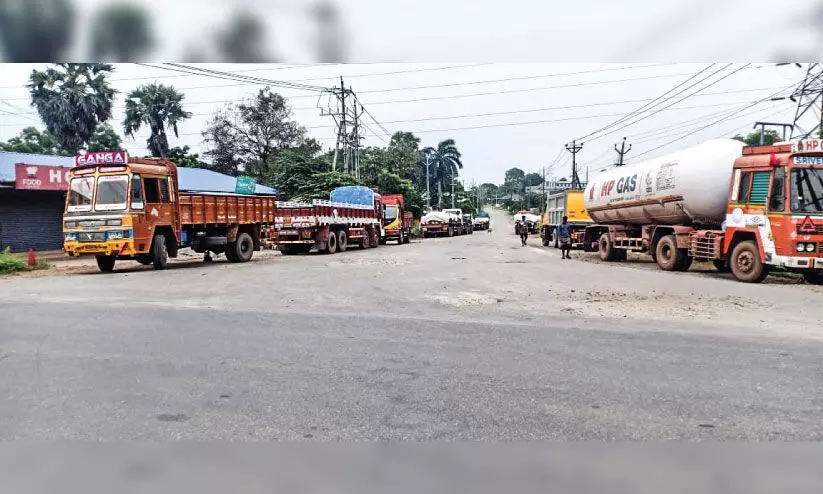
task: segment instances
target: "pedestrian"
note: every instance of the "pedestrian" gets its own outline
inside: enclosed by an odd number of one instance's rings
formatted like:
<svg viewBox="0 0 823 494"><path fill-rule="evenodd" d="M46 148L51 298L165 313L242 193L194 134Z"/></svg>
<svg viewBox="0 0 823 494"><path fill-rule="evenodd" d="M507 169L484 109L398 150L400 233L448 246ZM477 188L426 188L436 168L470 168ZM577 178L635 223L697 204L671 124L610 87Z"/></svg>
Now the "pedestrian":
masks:
<svg viewBox="0 0 823 494"><path fill-rule="evenodd" d="M520 224L520 235L523 248L527 245L528 235L529 235L528 228L526 221L526 215L522 215L522 220Z"/></svg>
<svg viewBox="0 0 823 494"><path fill-rule="evenodd" d="M571 245L571 234L572 228L568 221L568 217L564 216L561 224L557 228L557 233L562 255L562 259L571 259L570 255Z"/></svg>

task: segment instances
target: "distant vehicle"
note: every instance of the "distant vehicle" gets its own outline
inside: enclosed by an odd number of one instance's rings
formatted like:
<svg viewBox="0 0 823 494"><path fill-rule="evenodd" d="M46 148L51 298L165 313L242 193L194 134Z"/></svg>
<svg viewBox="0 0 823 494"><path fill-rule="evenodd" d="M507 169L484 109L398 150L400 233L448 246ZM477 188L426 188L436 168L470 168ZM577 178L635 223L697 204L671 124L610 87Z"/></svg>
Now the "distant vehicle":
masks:
<svg viewBox="0 0 823 494"><path fill-rule="evenodd" d="M541 220L541 237L543 245L547 246L553 243L555 248L559 248L559 239L555 233L564 216L568 217L568 221L572 228L571 240L572 248L582 248L585 242L586 227L594 223L586 212L584 204L584 190L567 190L551 194L547 198L547 205L546 210Z"/></svg>
<svg viewBox="0 0 823 494"><path fill-rule="evenodd" d="M711 141L658 158L605 171L594 178L584 193L586 210L596 223L586 228L585 249L598 252L604 261L625 261L628 251L649 253L662 270L687 271L693 260L711 261L719 271L731 271L738 281L758 283L764 280L773 266L802 274L809 284L823 284L823 139L807 139L768 146L746 147L736 140L723 139Z"/></svg>
<svg viewBox="0 0 823 494"><path fill-rule="evenodd" d="M473 225L475 230L488 230L490 223L490 219L489 214L484 211L480 211L473 221Z"/></svg>
<svg viewBox="0 0 823 494"><path fill-rule="evenodd" d="M464 221L463 221L465 232L465 233L469 234L473 234L474 228L473 218L472 218L471 214L464 214L463 217Z"/></svg>
<svg viewBox="0 0 823 494"><path fill-rule="evenodd" d="M526 227L529 233L539 233L540 216L535 215L529 210L520 210L513 217L515 221L515 234L519 235L523 227L522 223L522 219L525 215L526 220L525 229Z"/></svg>
<svg viewBox="0 0 823 494"><path fill-rule="evenodd" d="M392 240L397 241L398 245L410 242L412 226L413 226L413 215L410 211L406 211L404 207L404 198L402 194L383 195L384 210L383 215L383 233L382 242L384 243L388 240Z"/></svg>
<svg viewBox="0 0 823 494"><path fill-rule="evenodd" d="M467 221L463 213L462 209L456 208L450 209L444 209L443 212L449 214L453 215L460 219L459 226L459 232L456 234L461 235L468 234L472 233L471 220Z"/></svg>
<svg viewBox="0 0 823 494"><path fill-rule="evenodd" d="M180 191L177 166L171 161L154 158L132 158L124 151L85 154L77 158L78 165L72 169L63 220L64 250L69 256L95 256L99 270L113 272L116 261L133 260L145 265L152 265L157 270L165 269L169 257L176 258L180 249L189 248L199 253L224 253L230 262L241 263L250 261L254 251L262 248L267 233L275 221L275 196Z"/></svg>
<svg viewBox="0 0 823 494"><path fill-rule="evenodd" d="M423 216L421 220L422 229L424 238L436 236L446 236L450 237L461 234L463 229L462 222L462 210L459 215L447 210L442 211L433 211Z"/></svg>

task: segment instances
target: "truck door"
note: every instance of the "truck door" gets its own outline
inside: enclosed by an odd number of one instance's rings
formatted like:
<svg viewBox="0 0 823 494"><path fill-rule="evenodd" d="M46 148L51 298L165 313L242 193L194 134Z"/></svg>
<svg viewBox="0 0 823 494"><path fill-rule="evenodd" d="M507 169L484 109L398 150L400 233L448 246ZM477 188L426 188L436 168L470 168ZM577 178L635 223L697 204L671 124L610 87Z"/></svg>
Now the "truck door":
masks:
<svg viewBox="0 0 823 494"><path fill-rule="evenodd" d="M176 237L179 230L179 222L178 215L175 211L175 205L173 201L172 190L168 177L143 177L145 196L145 215L146 221L152 232L156 231L157 227L164 226L170 226L174 231Z"/></svg>

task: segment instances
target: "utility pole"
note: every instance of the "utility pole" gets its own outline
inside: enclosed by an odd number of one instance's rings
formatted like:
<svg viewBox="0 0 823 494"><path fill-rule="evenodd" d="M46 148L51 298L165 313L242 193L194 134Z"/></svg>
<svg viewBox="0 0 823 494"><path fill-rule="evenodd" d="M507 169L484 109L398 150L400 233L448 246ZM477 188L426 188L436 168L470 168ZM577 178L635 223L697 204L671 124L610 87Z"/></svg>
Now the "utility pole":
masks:
<svg viewBox="0 0 823 494"><path fill-rule="evenodd" d="M576 154L580 152L583 147L583 143L577 144L575 139L571 144L572 145L566 144L565 149L572 154L572 179L571 190L579 190L582 188L579 176L577 170Z"/></svg>
<svg viewBox="0 0 823 494"><path fill-rule="evenodd" d="M544 165L542 168L542 192L543 202L541 210L542 209L547 208L547 204L546 183L546 168Z"/></svg>
<svg viewBox="0 0 823 494"><path fill-rule="evenodd" d="M615 144L613 149L618 153L619 157L618 161L615 166L624 166L624 155L631 151L632 146L630 144L627 150L626 147L626 137L624 137L619 150Z"/></svg>
<svg viewBox="0 0 823 494"><path fill-rule="evenodd" d="M451 197L452 209L456 208L455 207L455 191L454 186L456 178L453 172L452 171L451 190Z"/></svg>
<svg viewBox="0 0 823 494"><path fill-rule="evenodd" d="M431 157L431 153L426 153L426 180L427 202L428 210L431 211L430 183L430 173L429 169Z"/></svg>

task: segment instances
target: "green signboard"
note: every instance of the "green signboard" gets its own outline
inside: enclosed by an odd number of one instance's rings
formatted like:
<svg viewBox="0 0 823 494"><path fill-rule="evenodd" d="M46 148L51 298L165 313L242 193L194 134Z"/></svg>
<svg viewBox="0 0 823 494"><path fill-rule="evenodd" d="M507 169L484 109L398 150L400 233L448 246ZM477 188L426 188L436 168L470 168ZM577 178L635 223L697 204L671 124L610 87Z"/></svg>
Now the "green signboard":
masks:
<svg viewBox="0 0 823 494"><path fill-rule="evenodd" d="M244 177L237 177L235 193L240 194L254 194L256 189L257 182L255 178L242 176Z"/></svg>

